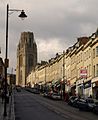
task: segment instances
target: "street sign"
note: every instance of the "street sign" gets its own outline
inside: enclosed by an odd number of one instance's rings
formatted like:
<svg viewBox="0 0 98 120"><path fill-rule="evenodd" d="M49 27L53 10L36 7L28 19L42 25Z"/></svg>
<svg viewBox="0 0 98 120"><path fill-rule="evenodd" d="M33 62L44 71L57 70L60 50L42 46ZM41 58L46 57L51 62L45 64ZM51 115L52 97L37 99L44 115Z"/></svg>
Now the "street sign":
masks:
<svg viewBox="0 0 98 120"><path fill-rule="evenodd" d="M80 78L87 78L87 69L86 68L82 68L80 71Z"/></svg>

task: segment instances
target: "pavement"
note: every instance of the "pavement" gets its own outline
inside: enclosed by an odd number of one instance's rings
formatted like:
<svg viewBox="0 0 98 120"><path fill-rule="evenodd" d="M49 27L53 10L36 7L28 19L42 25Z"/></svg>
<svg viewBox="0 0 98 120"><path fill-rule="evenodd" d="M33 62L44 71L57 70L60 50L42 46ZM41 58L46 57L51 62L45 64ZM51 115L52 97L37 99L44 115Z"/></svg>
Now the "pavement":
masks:
<svg viewBox="0 0 98 120"><path fill-rule="evenodd" d="M9 98L9 103L7 105L7 116L5 117L3 116L4 110L4 102L2 105L2 100L0 96L0 120L15 120L14 107L14 93L12 93L12 94Z"/></svg>

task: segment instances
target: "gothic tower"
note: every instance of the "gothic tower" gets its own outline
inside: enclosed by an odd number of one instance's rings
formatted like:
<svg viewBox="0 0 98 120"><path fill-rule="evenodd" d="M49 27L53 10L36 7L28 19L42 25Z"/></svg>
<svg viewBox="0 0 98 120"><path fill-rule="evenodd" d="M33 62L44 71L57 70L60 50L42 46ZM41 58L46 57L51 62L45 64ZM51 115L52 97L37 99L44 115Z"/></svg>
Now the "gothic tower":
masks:
<svg viewBox="0 0 98 120"><path fill-rule="evenodd" d="M26 78L29 72L33 69L34 69L37 63L37 47L36 43L34 39L34 35L33 32L24 32L22 33L21 34L21 35L19 43L17 49L17 62L16 77L16 85L19 85L24 87L26 84Z"/></svg>

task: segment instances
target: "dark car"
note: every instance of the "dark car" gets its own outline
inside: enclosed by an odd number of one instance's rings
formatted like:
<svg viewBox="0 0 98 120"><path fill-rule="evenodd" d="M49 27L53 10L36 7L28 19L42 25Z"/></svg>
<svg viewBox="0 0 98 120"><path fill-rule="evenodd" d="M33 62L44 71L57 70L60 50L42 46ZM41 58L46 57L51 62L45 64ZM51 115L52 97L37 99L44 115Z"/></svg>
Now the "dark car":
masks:
<svg viewBox="0 0 98 120"><path fill-rule="evenodd" d="M33 90L32 88L32 93L36 94L40 94L40 91L38 89L34 88Z"/></svg>
<svg viewBox="0 0 98 120"><path fill-rule="evenodd" d="M78 106L79 110L90 111L92 111L95 105L94 100L92 98L89 98L85 99L80 99L78 102Z"/></svg>
<svg viewBox="0 0 98 120"><path fill-rule="evenodd" d="M98 115L98 105L95 105L93 109L93 113L94 113Z"/></svg>
<svg viewBox="0 0 98 120"><path fill-rule="evenodd" d="M17 87L16 88L17 92L21 92L21 87L19 86Z"/></svg>
<svg viewBox="0 0 98 120"><path fill-rule="evenodd" d="M78 97L74 99L72 106L76 108L78 108L78 103L80 99Z"/></svg>
<svg viewBox="0 0 98 120"><path fill-rule="evenodd" d="M74 100L78 97L74 96L71 96L68 101L68 105L71 105L72 107Z"/></svg>

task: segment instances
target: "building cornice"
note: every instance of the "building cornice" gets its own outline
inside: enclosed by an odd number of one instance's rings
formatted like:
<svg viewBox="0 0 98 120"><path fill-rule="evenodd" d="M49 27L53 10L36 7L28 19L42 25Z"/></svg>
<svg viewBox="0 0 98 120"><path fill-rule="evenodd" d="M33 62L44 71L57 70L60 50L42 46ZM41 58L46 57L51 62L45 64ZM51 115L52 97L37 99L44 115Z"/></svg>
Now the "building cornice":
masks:
<svg viewBox="0 0 98 120"><path fill-rule="evenodd" d="M91 47L95 45L97 42L98 44L98 37L92 40L92 44L89 46Z"/></svg>
<svg viewBox="0 0 98 120"><path fill-rule="evenodd" d="M91 39L84 45L83 50L84 50L92 44L92 40Z"/></svg>
<svg viewBox="0 0 98 120"><path fill-rule="evenodd" d="M84 45L83 44L76 50L75 54L76 54L82 50Z"/></svg>
<svg viewBox="0 0 98 120"><path fill-rule="evenodd" d="M71 51L70 56L71 57L74 53L75 55L75 53L77 49L76 47L75 49Z"/></svg>

